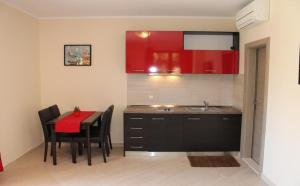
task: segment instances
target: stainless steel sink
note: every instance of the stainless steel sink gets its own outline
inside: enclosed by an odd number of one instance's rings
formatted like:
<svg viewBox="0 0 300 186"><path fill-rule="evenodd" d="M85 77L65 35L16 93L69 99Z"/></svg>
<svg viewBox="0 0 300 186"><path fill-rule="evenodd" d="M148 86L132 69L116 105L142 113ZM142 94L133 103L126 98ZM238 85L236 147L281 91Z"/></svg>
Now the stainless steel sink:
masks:
<svg viewBox="0 0 300 186"><path fill-rule="evenodd" d="M175 111L171 108L158 108L156 109L155 110L155 111L160 112L171 112Z"/></svg>
<svg viewBox="0 0 300 186"><path fill-rule="evenodd" d="M195 112L202 111L206 111L210 108L200 107L187 107L185 108L189 111L197 111Z"/></svg>
<svg viewBox="0 0 300 186"><path fill-rule="evenodd" d="M218 107L212 106L207 107L207 108L203 106L193 106L191 107L186 107L186 110L190 112L203 112L214 111L218 111L219 109Z"/></svg>

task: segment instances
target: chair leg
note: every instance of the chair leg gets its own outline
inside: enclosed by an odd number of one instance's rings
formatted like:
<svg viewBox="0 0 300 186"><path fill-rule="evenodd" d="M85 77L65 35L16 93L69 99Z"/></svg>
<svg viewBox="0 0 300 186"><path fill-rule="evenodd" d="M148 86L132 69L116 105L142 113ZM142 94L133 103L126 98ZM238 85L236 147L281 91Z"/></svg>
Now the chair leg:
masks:
<svg viewBox="0 0 300 186"><path fill-rule="evenodd" d="M106 154L105 150L106 152L105 147L105 142L102 142L101 144L102 148L100 149L102 149L102 153L105 164L106 162Z"/></svg>
<svg viewBox="0 0 300 186"><path fill-rule="evenodd" d="M78 142L78 154L81 155L83 154L83 144L80 142Z"/></svg>
<svg viewBox="0 0 300 186"><path fill-rule="evenodd" d="M99 141L98 145L100 149L101 147L101 143Z"/></svg>
<svg viewBox="0 0 300 186"><path fill-rule="evenodd" d="M61 147L61 142L59 142L59 150Z"/></svg>
<svg viewBox="0 0 300 186"><path fill-rule="evenodd" d="M53 156L53 151L51 147L50 150L50 156Z"/></svg>
<svg viewBox="0 0 300 186"><path fill-rule="evenodd" d="M76 163L76 146L74 142L71 143L72 157L72 162L75 163Z"/></svg>
<svg viewBox="0 0 300 186"><path fill-rule="evenodd" d="M109 132L108 137L109 139L110 149L114 148L112 146L111 136Z"/></svg>
<svg viewBox="0 0 300 186"><path fill-rule="evenodd" d="M105 148L107 156L108 158L110 154L110 152L109 143L107 139L105 142Z"/></svg>
<svg viewBox="0 0 300 186"><path fill-rule="evenodd" d="M47 158L48 146L48 142L45 142L44 156L44 162L46 162Z"/></svg>

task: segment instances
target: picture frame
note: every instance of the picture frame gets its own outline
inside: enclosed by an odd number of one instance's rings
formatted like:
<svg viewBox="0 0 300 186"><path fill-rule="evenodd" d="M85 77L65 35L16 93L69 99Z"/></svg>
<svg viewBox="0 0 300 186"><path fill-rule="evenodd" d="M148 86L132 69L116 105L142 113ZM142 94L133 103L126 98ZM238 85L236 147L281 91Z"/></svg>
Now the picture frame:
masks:
<svg viewBox="0 0 300 186"><path fill-rule="evenodd" d="M92 60L92 46L89 44L67 44L65 45L64 46L64 66L91 66Z"/></svg>

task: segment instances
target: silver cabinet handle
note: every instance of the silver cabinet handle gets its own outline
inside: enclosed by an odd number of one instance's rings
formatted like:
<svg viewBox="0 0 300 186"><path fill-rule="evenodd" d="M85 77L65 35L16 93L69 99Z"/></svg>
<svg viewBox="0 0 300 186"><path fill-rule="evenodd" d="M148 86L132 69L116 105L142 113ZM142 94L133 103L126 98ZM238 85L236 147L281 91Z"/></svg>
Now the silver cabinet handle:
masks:
<svg viewBox="0 0 300 186"><path fill-rule="evenodd" d="M132 127L129 129L134 130L143 130L143 128L139 127Z"/></svg>
<svg viewBox="0 0 300 186"><path fill-rule="evenodd" d="M130 148L135 149L142 149L144 147L142 146L130 146Z"/></svg>
<svg viewBox="0 0 300 186"><path fill-rule="evenodd" d="M223 116L223 120L228 121L226 120L230 120L230 118L224 117Z"/></svg>
<svg viewBox="0 0 300 186"><path fill-rule="evenodd" d="M152 120L165 120L165 118L152 118Z"/></svg>
<svg viewBox="0 0 300 186"><path fill-rule="evenodd" d="M139 118L138 117L134 118L129 118L132 120L143 120L143 118Z"/></svg>
<svg viewBox="0 0 300 186"><path fill-rule="evenodd" d="M200 120L202 118L186 118L189 120Z"/></svg>
<svg viewBox="0 0 300 186"><path fill-rule="evenodd" d="M139 137L141 136L137 137L129 137L132 139L143 139L145 137Z"/></svg>

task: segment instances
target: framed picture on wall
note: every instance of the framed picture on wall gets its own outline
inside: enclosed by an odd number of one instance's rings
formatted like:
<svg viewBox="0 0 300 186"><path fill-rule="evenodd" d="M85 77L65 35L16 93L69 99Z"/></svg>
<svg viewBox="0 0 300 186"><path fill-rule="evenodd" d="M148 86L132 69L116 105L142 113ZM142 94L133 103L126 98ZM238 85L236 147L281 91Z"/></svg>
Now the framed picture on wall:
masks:
<svg viewBox="0 0 300 186"><path fill-rule="evenodd" d="M91 49L91 45L64 45L64 66L91 66L91 56L92 52Z"/></svg>

